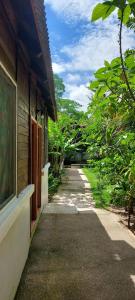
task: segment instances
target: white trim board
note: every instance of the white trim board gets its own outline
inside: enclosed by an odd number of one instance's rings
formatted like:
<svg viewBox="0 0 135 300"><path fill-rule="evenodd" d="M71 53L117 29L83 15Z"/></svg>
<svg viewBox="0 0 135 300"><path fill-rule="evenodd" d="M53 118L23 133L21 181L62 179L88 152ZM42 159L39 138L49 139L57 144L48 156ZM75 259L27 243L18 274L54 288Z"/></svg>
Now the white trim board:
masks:
<svg viewBox="0 0 135 300"><path fill-rule="evenodd" d="M0 243L1 243L14 223L21 211L26 201L30 201L29 200L32 195L34 191L34 185L29 185L22 191L18 197L14 197L0 212Z"/></svg>

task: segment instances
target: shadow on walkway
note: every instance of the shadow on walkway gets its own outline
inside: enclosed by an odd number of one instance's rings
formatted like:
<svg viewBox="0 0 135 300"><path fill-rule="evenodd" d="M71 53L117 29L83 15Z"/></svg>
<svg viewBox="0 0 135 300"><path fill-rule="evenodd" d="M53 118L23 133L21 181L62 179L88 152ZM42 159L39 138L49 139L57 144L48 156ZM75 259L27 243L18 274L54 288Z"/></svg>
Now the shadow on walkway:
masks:
<svg viewBox="0 0 135 300"><path fill-rule="evenodd" d="M62 183L59 188L58 192L53 197L52 201L47 206L44 211L46 213L66 213L64 214L69 213L73 214L84 211L91 211L94 205L90 188L90 185L86 177L82 171L81 169L76 169L68 168L70 169L65 169L65 171L62 179Z"/></svg>
<svg viewBox="0 0 135 300"><path fill-rule="evenodd" d="M135 241L133 236L127 236L133 246L121 239L123 237L121 225L116 222L112 223L109 213L105 212L104 216L99 216L94 210L88 214L62 215L54 214L42 215L39 226L34 237L31 247L28 260L24 271L15 300L101 300L109 300L113 299L118 300L130 300L135 299ZM117 235L117 240L112 240L107 232L111 232L112 236ZM106 219L107 228L101 222L102 218ZM129 235L128 231L123 228L125 235ZM120 229L120 234L116 234Z"/></svg>

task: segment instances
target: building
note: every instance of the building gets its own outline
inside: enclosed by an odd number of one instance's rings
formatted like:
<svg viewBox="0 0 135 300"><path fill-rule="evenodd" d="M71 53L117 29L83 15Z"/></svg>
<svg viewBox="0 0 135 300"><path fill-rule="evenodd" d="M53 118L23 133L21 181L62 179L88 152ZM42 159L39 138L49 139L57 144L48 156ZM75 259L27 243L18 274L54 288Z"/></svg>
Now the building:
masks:
<svg viewBox="0 0 135 300"><path fill-rule="evenodd" d="M11 300L14 298L27 257L31 240L33 234L39 217L48 198L48 164L47 125L48 116L56 121L56 104L54 94L53 78L44 6L44 0L1 0L0 3L0 300Z"/></svg>

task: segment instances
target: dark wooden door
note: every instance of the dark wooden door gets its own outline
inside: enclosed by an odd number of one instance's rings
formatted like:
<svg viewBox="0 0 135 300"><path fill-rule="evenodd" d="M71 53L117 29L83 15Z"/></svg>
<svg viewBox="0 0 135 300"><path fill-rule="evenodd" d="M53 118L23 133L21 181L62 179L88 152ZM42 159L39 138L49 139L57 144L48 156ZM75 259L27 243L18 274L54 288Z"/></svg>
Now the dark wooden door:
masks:
<svg viewBox="0 0 135 300"><path fill-rule="evenodd" d="M42 127L38 125L38 208L41 208L41 180L42 164Z"/></svg>
<svg viewBox="0 0 135 300"><path fill-rule="evenodd" d="M31 119L31 135L32 135L31 139L32 147L31 152L32 160L31 158L32 164L32 184L36 185L35 186L35 190L34 193L32 197L31 206L31 221L35 221L37 217L38 209L42 208L41 207L41 176L42 158L42 127L33 119Z"/></svg>
<svg viewBox="0 0 135 300"><path fill-rule="evenodd" d="M38 129L36 121L35 122L32 118L32 184L36 185L35 186L35 190L34 193L32 197L32 204L31 215L32 221L37 219L37 212L38 204L37 199L38 181Z"/></svg>

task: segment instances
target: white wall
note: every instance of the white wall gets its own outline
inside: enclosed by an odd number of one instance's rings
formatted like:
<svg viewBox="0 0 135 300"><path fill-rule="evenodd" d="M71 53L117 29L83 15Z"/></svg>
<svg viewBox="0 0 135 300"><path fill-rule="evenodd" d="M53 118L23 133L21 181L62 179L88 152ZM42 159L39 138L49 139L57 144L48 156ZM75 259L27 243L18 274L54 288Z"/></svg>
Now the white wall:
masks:
<svg viewBox="0 0 135 300"><path fill-rule="evenodd" d="M13 300L17 289L24 266L27 258L29 249L30 241L30 198L34 190L34 186L30 185L20 194L18 198L15 198L7 205L0 212L0 300Z"/></svg>
<svg viewBox="0 0 135 300"><path fill-rule="evenodd" d="M34 191L34 185L30 185L16 198L12 199L0 212L0 300L13 300L25 265L28 255L30 244L31 239L30 234L30 199ZM49 162L44 168L42 172L42 192L41 199L42 203L41 212L48 201L48 169L50 165Z"/></svg>
<svg viewBox="0 0 135 300"><path fill-rule="evenodd" d="M50 163L47 163L43 169L42 172L42 199L41 197L42 209L43 209L48 202L48 172L50 165Z"/></svg>

